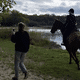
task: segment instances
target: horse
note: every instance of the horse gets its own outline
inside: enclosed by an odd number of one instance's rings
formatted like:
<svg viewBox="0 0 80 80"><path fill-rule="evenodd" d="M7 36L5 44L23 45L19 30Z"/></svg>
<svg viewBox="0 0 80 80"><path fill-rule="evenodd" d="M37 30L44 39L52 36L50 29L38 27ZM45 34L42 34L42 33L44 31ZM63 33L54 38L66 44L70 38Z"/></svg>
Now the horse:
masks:
<svg viewBox="0 0 80 80"><path fill-rule="evenodd" d="M77 49L79 49L80 47L80 32L78 31L74 31L71 33L70 34L67 38L66 41L66 46L65 44L66 49L68 52L70 56L70 60L69 64L72 64L71 59L73 59L77 65L78 66L78 70L80 70L79 63L79 61L76 55ZM56 33L54 32L58 29L60 29L61 32L64 38L65 35L63 35L65 30L64 24L60 21L59 20L55 20L55 22L53 24L51 31L49 32L54 33Z"/></svg>

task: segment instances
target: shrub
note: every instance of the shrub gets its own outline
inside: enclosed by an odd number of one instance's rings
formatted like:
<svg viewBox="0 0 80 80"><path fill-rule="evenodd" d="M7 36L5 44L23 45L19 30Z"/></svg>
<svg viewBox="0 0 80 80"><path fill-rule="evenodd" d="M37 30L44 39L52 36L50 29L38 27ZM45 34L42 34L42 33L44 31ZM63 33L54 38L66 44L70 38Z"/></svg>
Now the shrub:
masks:
<svg viewBox="0 0 80 80"><path fill-rule="evenodd" d="M11 35L11 29L0 29L0 38L5 39L10 39Z"/></svg>

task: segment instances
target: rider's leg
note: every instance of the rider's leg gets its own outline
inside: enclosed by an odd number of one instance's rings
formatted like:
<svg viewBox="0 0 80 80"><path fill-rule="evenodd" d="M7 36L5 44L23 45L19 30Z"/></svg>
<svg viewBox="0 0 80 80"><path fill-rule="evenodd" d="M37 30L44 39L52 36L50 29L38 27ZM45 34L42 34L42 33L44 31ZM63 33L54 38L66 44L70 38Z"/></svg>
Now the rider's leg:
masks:
<svg viewBox="0 0 80 80"><path fill-rule="evenodd" d="M66 34L64 34L63 37L63 43L62 41L61 45L65 45L66 39Z"/></svg>

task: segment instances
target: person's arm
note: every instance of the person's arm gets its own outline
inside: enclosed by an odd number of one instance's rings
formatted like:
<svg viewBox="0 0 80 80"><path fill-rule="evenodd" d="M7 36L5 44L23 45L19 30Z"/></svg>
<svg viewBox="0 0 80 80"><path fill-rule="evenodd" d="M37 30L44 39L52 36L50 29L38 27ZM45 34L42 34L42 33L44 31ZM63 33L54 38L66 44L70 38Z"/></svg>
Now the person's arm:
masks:
<svg viewBox="0 0 80 80"><path fill-rule="evenodd" d="M30 46L30 38L28 33L27 32L28 42Z"/></svg>
<svg viewBox="0 0 80 80"><path fill-rule="evenodd" d="M15 39L16 35L14 29L13 30L11 38L11 40L14 44L16 41Z"/></svg>

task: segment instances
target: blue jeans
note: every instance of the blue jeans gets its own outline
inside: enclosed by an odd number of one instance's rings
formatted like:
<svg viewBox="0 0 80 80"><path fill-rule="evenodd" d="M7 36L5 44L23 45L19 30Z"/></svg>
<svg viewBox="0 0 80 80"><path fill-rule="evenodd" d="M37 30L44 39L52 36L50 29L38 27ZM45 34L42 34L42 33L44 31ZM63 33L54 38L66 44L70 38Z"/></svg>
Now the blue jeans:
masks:
<svg viewBox="0 0 80 80"><path fill-rule="evenodd" d="M24 62L24 58L26 54L26 52L23 52L15 51L15 76L18 77L19 76L18 71L19 73L19 66L22 72L27 72L27 70L23 62Z"/></svg>

